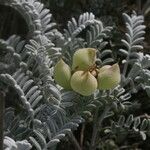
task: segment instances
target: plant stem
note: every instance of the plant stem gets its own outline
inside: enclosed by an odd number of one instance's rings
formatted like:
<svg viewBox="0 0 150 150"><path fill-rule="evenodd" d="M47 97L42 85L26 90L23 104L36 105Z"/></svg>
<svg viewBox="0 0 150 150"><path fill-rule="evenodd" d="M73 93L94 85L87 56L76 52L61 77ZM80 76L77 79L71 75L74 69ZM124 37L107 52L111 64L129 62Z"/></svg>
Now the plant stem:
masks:
<svg viewBox="0 0 150 150"><path fill-rule="evenodd" d="M94 150L95 148L94 149L95 143L95 141L97 136L98 122L98 109L99 111L98 107L95 113L94 118L93 124L94 122L93 128L92 139L91 140L90 149L88 150Z"/></svg>
<svg viewBox="0 0 150 150"><path fill-rule="evenodd" d="M3 150L3 146L4 132L3 134L4 126L4 116L5 102L5 93L1 91L0 92L0 150Z"/></svg>
<svg viewBox="0 0 150 150"><path fill-rule="evenodd" d="M85 124L82 125L80 140L80 145L82 149L83 146L84 135L85 125Z"/></svg>
<svg viewBox="0 0 150 150"><path fill-rule="evenodd" d="M89 150L95 150L96 149L96 145L95 145L97 137L99 127L101 127L102 123L102 122L104 119L106 115L110 109L110 106L106 106L103 112L99 118L98 117L98 110L100 109L97 109L94 117L95 117L94 123L92 136L91 143Z"/></svg>
<svg viewBox="0 0 150 150"><path fill-rule="evenodd" d="M138 14L141 14L142 13L141 6L141 0L138 0L136 1L138 9Z"/></svg>
<svg viewBox="0 0 150 150"><path fill-rule="evenodd" d="M71 137L71 141L72 141L76 148L76 150L82 150L78 142L72 132L71 133L69 136Z"/></svg>

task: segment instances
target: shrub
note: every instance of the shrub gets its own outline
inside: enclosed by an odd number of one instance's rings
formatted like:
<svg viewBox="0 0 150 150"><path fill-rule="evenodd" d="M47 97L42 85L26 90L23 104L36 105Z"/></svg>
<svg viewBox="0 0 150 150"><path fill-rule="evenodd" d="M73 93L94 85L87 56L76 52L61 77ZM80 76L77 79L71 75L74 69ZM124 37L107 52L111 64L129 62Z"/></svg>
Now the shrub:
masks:
<svg viewBox="0 0 150 150"><path fill-rule="evenodd" d="M139 137L145 140L149 135L150 123L149 116L135 113L138 108L134 108L138 101L138 97L134 101L132 97L143 89L150 98L150 55L142 53L145 30L144 19L142 15L137 15L134 11L131 16L125 13L123 15L126 27L126 32L124 37L120 37L122 44L120 49L113 51L111 45L111 37L113 26L104 26L103 23L92 14L87 12L80 15L78 19L73 18L68 22L67 27L62 33L57 30L56 25L52 20L52 16L48 9L44 8L43 4L36 0L5 0L2 4L12 8L19 12L26 22L28 26L28 33L26 38L24 39L17 35L13 35L6 40L0 39L0 83L1 95L1 104L0 106L1 114L0 118L5 120L4 133L4 144L4 148L9 150L16 149L22 150L25 149L35 149L39 150L56 149L57 143L64 139L66 134L73 141L77 149L82 149L82 147L89 150L102 149L117 149L125 147L131 149L132 147L128 146L130 142L127 138L135 138ZM93 94L86 96L81 95L72 90L66 90L54 81L53 73L54 67L61 58L70 66L72 66L73 55L77 50L82 48L92 48L97 50L96 66L100 68L106 65L111 65L117 62L120 66L121 74L121 82L114 87L107 90L95 90ZM90 140L86 136L83 145L81 136L81 143L79 144L72 133L81 123L82 129L87 123L91 123L93 128ZM5 113L3 113L4 101L5 99ZM0 130L3 131L3 124L1 124ZM85 129L84 133L89 131Z"/></svg>

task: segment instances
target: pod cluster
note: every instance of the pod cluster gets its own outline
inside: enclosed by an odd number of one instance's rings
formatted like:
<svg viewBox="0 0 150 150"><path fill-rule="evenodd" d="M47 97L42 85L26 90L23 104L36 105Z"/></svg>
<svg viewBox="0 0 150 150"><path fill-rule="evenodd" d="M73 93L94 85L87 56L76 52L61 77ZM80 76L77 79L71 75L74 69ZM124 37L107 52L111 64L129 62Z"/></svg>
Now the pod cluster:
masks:
<svg viewBox="0 0 150 150"><path fill-rule="evenodd" d="M74 53L72 63L72 67L71 67L65 63L61 58L54 68L54 78L57 83L64 88L68 90L72 89L73 90L78 93L84 96L88 96L94 93L96 89L103 90L107 90L112 89L118 85L121 79L120 74L120 69L118 64L117 63L111 66L112 65L106 65L100 68L97 67L96 62L96 49L90 48L84 48L78 50Z"/></svg>

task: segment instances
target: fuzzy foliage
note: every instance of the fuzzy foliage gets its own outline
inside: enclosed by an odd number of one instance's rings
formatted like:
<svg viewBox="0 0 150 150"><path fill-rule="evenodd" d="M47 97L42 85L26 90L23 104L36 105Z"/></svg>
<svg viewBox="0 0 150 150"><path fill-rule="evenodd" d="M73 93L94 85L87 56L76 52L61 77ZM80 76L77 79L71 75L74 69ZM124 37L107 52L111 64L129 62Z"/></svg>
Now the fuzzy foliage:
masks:
<svg viewBox="0 0 150 150"><path fill-rule="evenodd" d="M97 49L96 56L97 54L96 64L100 67L111 64L118 60L113 54L112 48L108 47L110 39L110 35L113 28L110 26L104 26L100 20L95 18L94 14L86 12L80 15L78 19L73 18L67 23L67 27L62 33L57 30L56 25L52 20L52 15L48 9L44 8L43 4L36 0L5 0L2 4L10 7L19 12L27 23L29 32L26 39L22 40L22 38L14 34L6 40L0 39L0 89L6 91L5 126L4 132L5 138L4 142L6 149L11 149L10 147L21 150L26 149L46 150L56 148L58 142L66 136L71 137L72 133L81 123L91 120L97 132L103 133L104 137L101 137L102 141L95 142L93 136L90 149L97 148L102 149L101 145L105 143L103 139L114 137L118 137L118 132L123 137L122 131L131 131L138 132L145 141L149 133L149 119L143 119L142 122L139 115L134 117L127 111L134 106L134 102L131 101L132 95L139 92L142 88L150 98L150 55L142 53L145 30L145 26L143 25L144 19L142 15L137 15L135 12L130 16L124 13L123 16L125 20L126 28L125 38L121 40L122 42L122 48L118 50L117 57L120 55L124 58L120 64L121 68L121 82L115 88L107 90L96 90L97 84L94 88L94 91L92 95L85 97L72 91L68 91L59 86L54 80L54 65L62 58L71 67L73 56L77 49L85 48L89 48ZM124 112L129 115L125 120ZM116 118L120 118L117 123ZM105 124L101 124L104 120Z"/></svg>

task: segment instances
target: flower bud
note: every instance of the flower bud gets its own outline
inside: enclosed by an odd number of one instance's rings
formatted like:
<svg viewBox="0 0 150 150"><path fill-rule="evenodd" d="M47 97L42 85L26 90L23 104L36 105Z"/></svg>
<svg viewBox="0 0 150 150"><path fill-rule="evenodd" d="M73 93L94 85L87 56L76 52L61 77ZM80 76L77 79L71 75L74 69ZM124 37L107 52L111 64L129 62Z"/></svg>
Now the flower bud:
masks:
<svg viewBox="0 0 150 150"><path fill-rule="evenodd" d="M57 83L61 86L66 89L71 89L70 83L71 75L71 68L61 59L56 65L54 68L54 78Z"/></svg>
<svg viewBox="0 0 150 150"><path fill-rule="evenodd" d="M111 89L117 86L120 82L121 78L120 73L120 69L118 64L115 64L111 66L109 65L103 66L103 67L99 69L99 72L97 80L98 80L98 89L102 90L106 90Z"/></svg>
<svg viewBox="0 0 150 150"><path fill-rule="evenodd" d="M92 94L97 88L97 81L95 77L88 71L87 72L81 71L77 71L72 75L71 80L71 86L73 90L80 94L84 96L88 96Z"/></svg>
<svg viewBox="0 0 150 150"><path fill-rule="evenodd" d="M72 69L75 70L84 70L84 71L88 69L89 67L94 65L96 60L96 49L90 48L82 48L84 49L80 49L75 52L73 56L73 60Z"/></svg>

